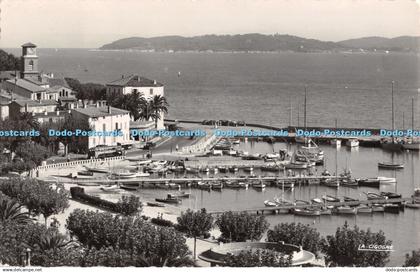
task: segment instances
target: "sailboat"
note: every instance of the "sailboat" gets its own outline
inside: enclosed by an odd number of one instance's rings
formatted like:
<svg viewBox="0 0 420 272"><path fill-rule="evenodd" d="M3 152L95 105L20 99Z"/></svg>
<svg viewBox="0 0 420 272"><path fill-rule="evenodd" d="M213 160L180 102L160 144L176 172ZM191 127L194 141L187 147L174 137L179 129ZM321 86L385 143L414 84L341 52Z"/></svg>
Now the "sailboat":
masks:
<svg viewBox="0 0 420 272"><path fill-rule="evenodd" d="M404 138L403 145L402 143L404 149L411 150L415 150L419 151L420 149L420 139L416 139L413 137L405 139ZM411 123L412 121L411 128L413 131L414 129L414 98L412 98L412 107L411 112L412 118Z"/></svg>
<svg viewBox="0 0 420 272"><path fill-rule="evenodd" d="M391 139L381 139L381 147L387 150L394 151L401 151L402 147L402 144L397 141L394 137L391 137ZM392 118L392 131L396 130L395 129L394 112L394 81L392 81L391 84L391 98Z"/></svg>

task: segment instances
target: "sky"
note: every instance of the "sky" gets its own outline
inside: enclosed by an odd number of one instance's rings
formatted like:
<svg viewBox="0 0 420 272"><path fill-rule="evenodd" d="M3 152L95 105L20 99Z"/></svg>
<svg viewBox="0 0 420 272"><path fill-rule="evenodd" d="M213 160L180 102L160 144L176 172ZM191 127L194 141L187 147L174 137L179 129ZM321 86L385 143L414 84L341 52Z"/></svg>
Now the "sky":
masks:
<svg viewBox="0 0 420 272"><path fill-rule="evenodd" d="M18 47L22 44L29 41L45 48L96 48L121 38L134 37L151 37L169 35L193 36L208 34L240 34L251 33L274 34L287 34L327 41L337 41L368 36L395 37L405 35L420 36L420 0L0 0L0 28L0 47Z"/></svg>

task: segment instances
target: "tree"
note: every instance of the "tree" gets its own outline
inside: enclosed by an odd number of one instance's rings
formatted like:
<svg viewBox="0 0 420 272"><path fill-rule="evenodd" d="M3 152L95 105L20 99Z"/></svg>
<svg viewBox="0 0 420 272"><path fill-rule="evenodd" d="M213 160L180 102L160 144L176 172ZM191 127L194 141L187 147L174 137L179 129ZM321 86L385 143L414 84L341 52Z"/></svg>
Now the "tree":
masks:
<svg viewBox="0 0 420 272"><path fill-rule="evenodd" d="M273 230L268 230L267 235L267 240L270 242L283 242L296 245L301 245L303 249L307 250L317 255L322 249L323 240L320 235L320 234L316 229L304 224L298 223L282 223L275 226Z"/></svg>
<svg viewBox="0 0 420 272"><path fill-rule="evenodd" d="M17 224L26 224L31 221L29 217L29 213L27 212L23 212L22 209L22 205L20 205L17 201L10 199L1 193L0 194L0 222L5 223L9 222L11 221L16 223Z"/></svg>
<svg viewBox="0 0 420 272"><path fill-rule="evenodd" d="M189 209L185 212L182 212L180 217L177 218L178 223L177 228L180 231L186 233L190 237L194 237L194 251L193 256L196 260L196 238L203 235L207 234L211 230L213 226L213 217L205 211L207 210L203 208L199 211L195 212Z"/></svg>
<svg viewBox="0 0 420 272"><path fill-rule="evenodd" d="M236 255L228 253L224 260L224 266L233 267L288 267L292 265L292 255L285 256L287 255L271 250L263 250L259 249L255 251L250 250L246 251L243 251Z"/></svg>
<svg viewBox="0 0 420 272"><path fill-rule="evenodd" d="M237 213L230 212L226 212L217 217L216 224L219 228L222 234L222 238L229 241L242 242L248 240L260 240L263 234L268 228L269 224L268 223L263 215L252 215L245 212Z"/></svg>
<svg viewBox="0 0 420 272"><path fill-rule="evenodd" d="M132 93L123 95L123 94L118 93L109 97L108 98L108 104L112 106L117 108L124 109L130 112L130 116L136 121L142 117L142 111L147 103L147 102L142 93L137 92L139 91L135 91Z"/></svg>
<svg viewBox="0 0 420 272"><path fill-rule="evenodd" d="M420 249L419 249L416 251L413 250L411 253L411 257L409 254L406 254L406 258L405 262L403 266L406 267L416 267L420 265Z"/></svg>
<svg viewBox="0 0 420 272"><path fill-rule="evenodd" d="M119 200L117 204L119 206L119 210L118 212L122 214L127 216L132 215L134 215L138 213L141 213L142 209L142 203L140 202L140 198L134 195L127 196L123 195Z"/></svg>
<svg viewBox="0 0 420 272"><path fill-rule="evenodd" d="M161 117L161 113L163 113L167 114L169 105L165 97L160 95L155 95L150 101L150 109L153 113L154 111L154 115L152 116L155 122L155 127L157 130L157 123L158 121Z"/></svg>
<svg viewBox="0 0 420 272"><path fill-rule="evenodd" d="M71 235L77 238L89 251L94 253L89 253L86 262L93 265L105 265L120 266L123 259L125 264L137 266L172 266L191 265L191 260L188 256L189 252L185 238L179 233L172 228L157 227L137 217L115 216L109 213L104 213L80 210L80 208L72 212L67 220L67 227Z"/></svg>
<svg viewBox="0 0 420 272"><path fill-rule="evenodd" d="M350 229L346 221L344 226L338 228L334 236L330 235L326 236L326 243L323 247L326 262L334 266L345 266L368 267L366 266L383 267L388 262L389 252L385 251L364 251L359 249L360 247L372 245L391 246L391 241L387 239L382 231L376 232L371 232L369 228L367 231L361 230L356 226L352 229Z"/></svg>
<svg viewBox="0 0 420 272"><path fill-rule="evenodd" d="M9 54L5 52L6 51L0 49L0 71L15 70L20 70L20 66L21 66L19 58L14 56L13 54Z"/></svg>
<svg viewBox="0 0 420 272"><path fill-rule="evenodd" d="M63 143L65 146L65 156L70 151L81 153L79 152L87 153L87 145L86 143L89 137L85 136L75 136L71 137L65 136L59 136L56 140ZM63 130L72 131L80 130L83 131L92 131L92 128L87 120L82 120L74 118L71 116L64 121L57 123L58 130L63 131Z"/></svg>
<svg viewBox="0 0 420 272"><path fill-rule="evenodd" d="M72 78L65 78L66 81L70 88L76 92L77 93L76 95L77 99L83 100L87 99L88 100L94 100L94 101L107 99L106 98L106 86L101 84L93 83L80 83L80 81L76 79Z"/></svg>
<svg viewBox="0 0 420 272"><path fill-rule="evenodd" d="M45 224L47 224L47 218L53 214L57 214L62 212L69 206L68 201L68 192L64 189L63 185L50 186L49 184L39 180L33 179L10 179L1 183L0 184L0 190L9 197L16 198L20 204L25 205L29 211L29 213L37 215L42 214L45 219Z"/></svg>

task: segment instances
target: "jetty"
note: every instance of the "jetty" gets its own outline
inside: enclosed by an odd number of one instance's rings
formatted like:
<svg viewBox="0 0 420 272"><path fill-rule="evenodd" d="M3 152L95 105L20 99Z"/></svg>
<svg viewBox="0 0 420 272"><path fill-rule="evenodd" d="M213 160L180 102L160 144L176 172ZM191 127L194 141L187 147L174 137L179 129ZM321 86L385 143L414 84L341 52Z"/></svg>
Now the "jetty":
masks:
<svg viewBox="0 0 420 272"><path fill-rule="evenodd" d="M365 204L365 205L380 204L386 204L401 203L407 201L412 201L414 197L407 197L403 198L380 199L374 200L365 200L342 202L329 202L326 204L309 204L287 205L283 205L275 207L264 207L248 209L239 210L231 211L233 210L228 210L208 211L208 213L213 214L219 214L230 211L239 213L242 212L261 214L268 213L276 214L282 210L296 208L315 208L324 207L325 205L330 206L338 207L343 206L349 206Z"/></svg>

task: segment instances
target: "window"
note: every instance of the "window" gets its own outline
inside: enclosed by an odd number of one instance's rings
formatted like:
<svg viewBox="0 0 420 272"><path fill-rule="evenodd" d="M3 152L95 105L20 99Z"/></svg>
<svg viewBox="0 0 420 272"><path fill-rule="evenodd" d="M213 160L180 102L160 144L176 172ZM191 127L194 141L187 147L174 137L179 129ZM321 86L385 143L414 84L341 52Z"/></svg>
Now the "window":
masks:
<svg viewBox="0 0 420 272"><path fill-rule="evenodd" d="M115 125L115 130L118 130L118 122L116 122Z"/></svg>
<svg viewBox="0 0 420 272"><path fill-rule="evenodd" d="M151 88L150 91L150 95L153 95L153 88Z"/></svg>
<svg viewBox="0 0 420 272"><path fill-rule="evenodd" d="M106 131L106 124L103 124L103 131Z"/></svg>
<svg viewBox="0 0 420 272"><path fill-rule="evenodd" d="M33 60L30 60L28 66L28 70L32 71L34 67L34 63Z"/></svg>

